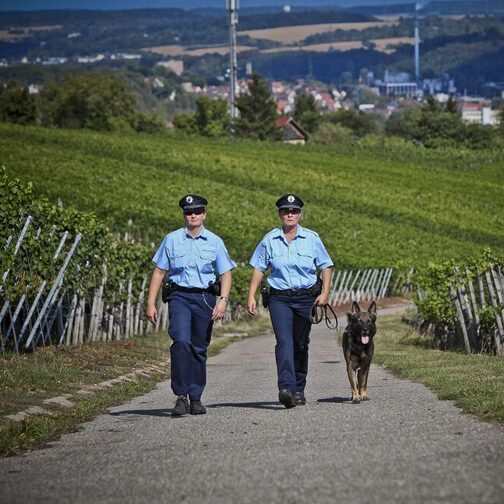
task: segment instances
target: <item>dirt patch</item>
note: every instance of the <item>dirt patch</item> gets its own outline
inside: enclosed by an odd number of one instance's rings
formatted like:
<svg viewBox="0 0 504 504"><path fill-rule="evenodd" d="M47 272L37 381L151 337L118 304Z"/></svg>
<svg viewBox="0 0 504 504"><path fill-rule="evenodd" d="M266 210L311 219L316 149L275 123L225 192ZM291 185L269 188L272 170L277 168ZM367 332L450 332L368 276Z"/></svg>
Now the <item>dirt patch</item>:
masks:
<svg viewBox="0 0 504 504"><path fill-rule="evenodd" d="M46 25L42 26L22 27L13 28L14 32L9 30L0 30L0 40L5 41L12 40L10 41L20 40L30 36L32 33L42 31L49 31L62 29L64 27L61 25Z"/></svg>
<svg viewBox="0 0 504 504"><path fill-rule="evenodd" d="M333 23L310 25L293 26L267 29L240 31L237 35L242 35L257 39L265 39L283 43L292 43L301 41L311 35L339 30L356 30L360 31L367 28L376 27L388 26L398 23L395 21L384 20L386 21L351 23Z"/></svg>
<svg viewBox="0 0 504 504"><path fill-rule="evenodd" d="M342 52L356 49L360 49L364 47L362 41L344 41L342 42L325 43L301 46L290 46L266 49L259 52L264 53L272 53L283 52L302 51L321 52L338 51ZM395 51L394 46L400 44L414 44L414 38L404 37L397 37L399 38L375 39L369 41L375 44L375 50L389 54Z"/></svg>

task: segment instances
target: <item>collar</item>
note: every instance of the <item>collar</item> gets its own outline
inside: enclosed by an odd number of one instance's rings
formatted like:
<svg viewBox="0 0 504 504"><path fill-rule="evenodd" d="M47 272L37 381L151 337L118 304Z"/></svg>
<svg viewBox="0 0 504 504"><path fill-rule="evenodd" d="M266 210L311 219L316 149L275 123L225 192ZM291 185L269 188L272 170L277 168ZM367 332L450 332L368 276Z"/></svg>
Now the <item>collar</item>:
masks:
<svg viewBox="0 0 504 504"><path fill-rule="evenodd" d="M187 227L182 228L183 230L182 238L183 240L192 239L197 239L202 238L200 239L208 240L208 233L205 227L203 225L200 234L196 237L192 237L189 233Z"/></svg>
<svg viewBox="0 0 504 504"><path fill-rule="evenodd" d="M302 226L298 224L297 227L297 231L296 235L293 239L302 238L306 238L306 234L305 230ZM279 238L284 239L284 234L283 229L281 226L275 230L275 234L274 238Z"/></svg>

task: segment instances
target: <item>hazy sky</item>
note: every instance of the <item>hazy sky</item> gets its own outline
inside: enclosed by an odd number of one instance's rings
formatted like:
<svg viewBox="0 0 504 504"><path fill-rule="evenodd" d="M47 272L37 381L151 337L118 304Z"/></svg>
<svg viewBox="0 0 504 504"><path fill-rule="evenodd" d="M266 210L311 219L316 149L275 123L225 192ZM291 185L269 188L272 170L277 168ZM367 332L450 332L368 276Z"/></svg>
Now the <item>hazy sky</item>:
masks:
<svg viewBox="0 0 504 504"><path fill-rule="evenodd" d="M208 7L225 7L227 0L72 0L0 0L0 10L34 10L57 9L118 9L141 8L155 8L178 7L185 8ZM338 5L346 7L357 5L390 5L396 3L404 3L413 2L413 0L289 0L239 0L240 7L243 8L263 5L270 6L281 6L287 4L294 6L299 5Z"/></svg>

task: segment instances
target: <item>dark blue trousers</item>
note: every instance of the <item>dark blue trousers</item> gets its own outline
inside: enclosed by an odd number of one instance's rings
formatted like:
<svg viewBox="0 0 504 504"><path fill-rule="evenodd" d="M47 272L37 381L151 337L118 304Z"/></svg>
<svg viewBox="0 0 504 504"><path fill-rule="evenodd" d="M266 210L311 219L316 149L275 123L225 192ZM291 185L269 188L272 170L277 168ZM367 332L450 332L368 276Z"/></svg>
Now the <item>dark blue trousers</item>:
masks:
<svg viewBox="0 0 504 504"><path fill-rule="evenodd" d="M308 359L309 335L311 330L310 315L312 306L315 298L308 295L292 297L274 294L270 296L269 305L270 315L276 339L275 351L279 390L286 389L293 391L304 391L308 369Z"/></svg>
<svg viewBox="0 0 504 504"><path fill-rule="evenodd" d="M173 342L170 348L171 358L171 388L175 395L189 396L190 400L200 400L202 394L206 384L206 372L207 350L210 343L213 325L212 316L212 311L215 304L215 296L210 294L175 292L170 295L168 302L169 308L169 322L168 333Z"/></svg>

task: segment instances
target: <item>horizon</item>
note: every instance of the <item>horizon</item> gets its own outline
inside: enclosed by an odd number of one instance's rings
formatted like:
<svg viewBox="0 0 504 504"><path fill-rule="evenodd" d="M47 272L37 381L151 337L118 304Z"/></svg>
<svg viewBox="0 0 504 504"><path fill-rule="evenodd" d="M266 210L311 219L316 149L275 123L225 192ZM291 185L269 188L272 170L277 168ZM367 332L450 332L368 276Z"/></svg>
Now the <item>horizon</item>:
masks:
<svg viewBox="0 0 504 504"><path fill-rule="evenodd" d="M0 8L0 12L22 12L56 10L121 10L144 9L177 8L182 8L186 10L210 8L225 8L225 0L93 0L75 0L71 2L67 0L4 0ZM287 5L294 7L306 7L310 5L314 7L323 7L346 8L365 5L374 6L383 6L407 3L414 3L415 0L287 0L239 0L240 9L263 7L280 7Z"/></svg>

